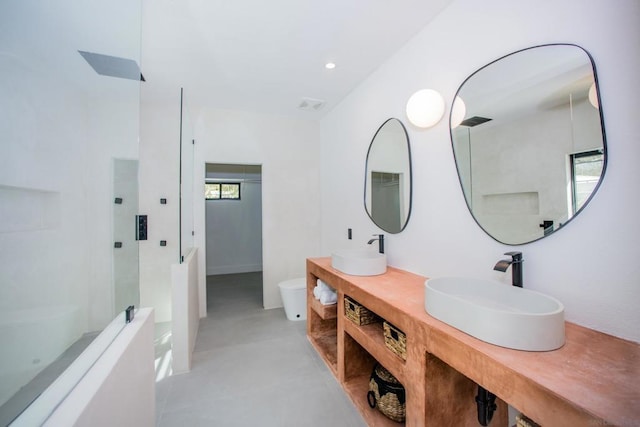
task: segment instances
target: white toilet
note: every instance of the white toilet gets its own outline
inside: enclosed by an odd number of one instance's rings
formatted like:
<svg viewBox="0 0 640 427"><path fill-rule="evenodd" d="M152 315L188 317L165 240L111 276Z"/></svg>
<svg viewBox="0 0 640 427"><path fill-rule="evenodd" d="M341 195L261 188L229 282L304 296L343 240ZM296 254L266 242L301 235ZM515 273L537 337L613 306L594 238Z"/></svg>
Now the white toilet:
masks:
<svg viewBox="0 0 640 427"><path fill-rule="evenodd" d="M306 278L302 277L281 282L278 284L287 319L293 321L306 320L307 316L306 299Z"/></svg>

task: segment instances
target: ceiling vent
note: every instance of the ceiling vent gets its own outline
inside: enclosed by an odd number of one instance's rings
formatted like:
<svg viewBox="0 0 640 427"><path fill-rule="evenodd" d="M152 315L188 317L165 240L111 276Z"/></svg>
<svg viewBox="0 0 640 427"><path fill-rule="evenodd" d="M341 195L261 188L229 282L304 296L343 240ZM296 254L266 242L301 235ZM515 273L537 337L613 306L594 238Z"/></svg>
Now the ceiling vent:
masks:
<svg viewBox="0 0 640 427"><path fill-rule="evenodd" d="M325 105L325 101L316 99L308 98L302 98L302 99L298 106L299 109L309 111L317 111L321 110L324 106Z"/></svg>

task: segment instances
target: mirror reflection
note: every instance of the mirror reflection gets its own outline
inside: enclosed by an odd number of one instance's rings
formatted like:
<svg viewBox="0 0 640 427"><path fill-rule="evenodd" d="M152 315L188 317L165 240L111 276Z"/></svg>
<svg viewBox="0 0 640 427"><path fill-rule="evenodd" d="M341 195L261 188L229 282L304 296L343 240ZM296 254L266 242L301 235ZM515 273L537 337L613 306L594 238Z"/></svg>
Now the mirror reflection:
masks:
<svg viewBox="0 0 640 427"><path fill-rule="evenodd" d="M404 229L409 219L411 208L411 163L409 141L405 127L398 119L390 118L382 124L372 139L367 155L365 185L365 207L366 211L375 224L383 230L389 233L398 233Z"/></svg>
<svg viewBox="0 0 640 427"><path fill-rule="evenodd" d="M586 51L576 45L558 44L534 47L513 53L489 64L471 75L459 89L452 109L451 128L452 144L460 181L468 207L479 226L497 241L512 245L523 244L540 239L560 229L586 206L595 193L603 177L606 165L606 143L595 69L592 59Z"/></svg>

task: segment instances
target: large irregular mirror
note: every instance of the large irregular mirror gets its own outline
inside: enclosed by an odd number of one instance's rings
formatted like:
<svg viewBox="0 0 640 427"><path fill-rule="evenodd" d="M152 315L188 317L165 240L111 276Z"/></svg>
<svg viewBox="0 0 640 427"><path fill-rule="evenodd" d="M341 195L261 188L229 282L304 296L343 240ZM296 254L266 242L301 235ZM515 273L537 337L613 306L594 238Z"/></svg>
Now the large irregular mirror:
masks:
<svg viewBox="0 0 640 427"><path fill-rule="evenodd" d="M411 160L409 140L405 127L399 119L391 118L382 124L375 134L370 144L366 160L365 193L365 208L372 221L380 228L389 233L399 233L406 227L411 211Z"/></svg>
<svg viewBox="0 0 640 427"><path fill-rule="evenodd" d="M553 44L525 49L503 57L481 68L465 80L458 91L451 112L451 138L459 178L469 210L480 227L497 241L511 245L523 244L540 239L560 229L585 208L597 190L604 175L606 164L606 142L595 66L591 57L583 48L569 44Z"/></svg>

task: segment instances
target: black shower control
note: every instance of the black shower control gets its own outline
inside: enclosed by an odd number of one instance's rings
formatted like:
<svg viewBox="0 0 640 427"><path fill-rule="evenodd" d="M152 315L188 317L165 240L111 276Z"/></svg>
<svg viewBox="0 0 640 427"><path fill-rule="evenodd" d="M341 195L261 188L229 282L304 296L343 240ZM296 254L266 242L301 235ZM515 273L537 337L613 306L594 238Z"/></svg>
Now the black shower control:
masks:
<svg viewBox="0 0 640 427"><path fill-rule="evenodd" d="M538 225L542 228L543 228L543 232L545 236L549 234L554 231L554 221L552 220L543 220L543 223Z"/></svg>
<svg viewBox="0 0 640 427"><path fill-rule="evenodd" d="M161 204L167 204L167 199L165 198L161 198L160 201Z"/></svg>
<svg viewBox="0 0 640 427"><path fill-rule="evenodd" d="M166 240L161 240L160 242L160 246L166 246L167 244Z"/></svg>
<svg viewBox="0 0 640 427"><path fill-rule="evenodd" d="M125 311L125 317L126 323L130 323L133 319L135 314L134 306L132 305L130 305Z"/></svg>
<svg viewBox="0 0 640 427"><path fill-rule="evenodd" d="M123 200L122 198L118 197L116 197L114 201L115 204L122 204Z"/></svg>
<svg viewBox="0 0 640 427"><path fill-rule="evenodd" d="M116 241L114 244L114 248L122 248L122 242Z"/></svg>
<svg viewBox="0 0 640 427"><path fill-rule="evenodd" d="M148 224L147 219L147 215L137 215L136 218L136 240L147 240L147 230Z"/></svg>

